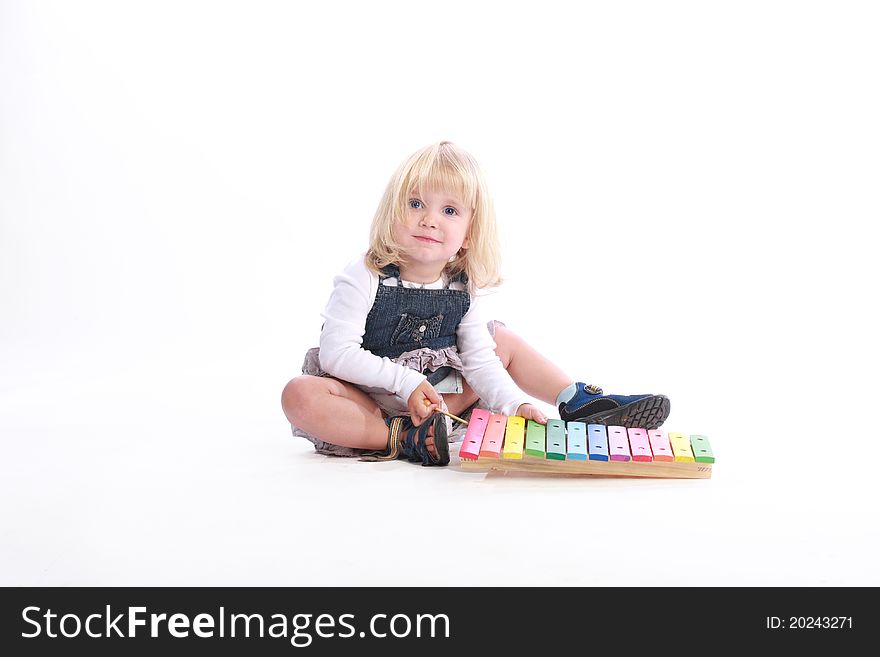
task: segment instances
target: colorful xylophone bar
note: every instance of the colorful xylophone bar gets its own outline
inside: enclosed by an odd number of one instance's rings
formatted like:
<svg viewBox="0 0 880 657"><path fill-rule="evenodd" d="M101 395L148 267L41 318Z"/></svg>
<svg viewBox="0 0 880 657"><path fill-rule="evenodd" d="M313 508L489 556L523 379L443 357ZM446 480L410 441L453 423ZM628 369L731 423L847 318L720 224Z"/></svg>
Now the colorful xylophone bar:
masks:
<svg viewBox="0 0 880 657"><path fill-rule="evenodd" d="M549 420L546 426L522 417L493 414L483 409L473 409L459 453L462 468L470 470L492 470L616 476L683 478L710 478L714 456L706 436L656 430Z"/></svg>

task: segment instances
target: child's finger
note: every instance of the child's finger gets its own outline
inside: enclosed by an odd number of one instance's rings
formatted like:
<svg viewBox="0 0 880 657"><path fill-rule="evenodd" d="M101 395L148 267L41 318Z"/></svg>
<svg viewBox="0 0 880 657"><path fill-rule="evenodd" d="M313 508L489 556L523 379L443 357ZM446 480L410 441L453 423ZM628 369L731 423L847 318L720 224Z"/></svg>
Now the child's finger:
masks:
<svg viewBox="0 0 880 657"><path fill-rule="evenodd" d="M426 419L432 416L437 405L431 404L429 399L423 397L422 405L417 405L414 412L419 425Z"/></svg>
<svg viewBox="0 0 880 657"><path fill-rule="evenodd" d="M536 408L532 407L528 407L526 414L527 419L531 419L539 423L543 424L547 424L547 418L544 413Z"/></svg>

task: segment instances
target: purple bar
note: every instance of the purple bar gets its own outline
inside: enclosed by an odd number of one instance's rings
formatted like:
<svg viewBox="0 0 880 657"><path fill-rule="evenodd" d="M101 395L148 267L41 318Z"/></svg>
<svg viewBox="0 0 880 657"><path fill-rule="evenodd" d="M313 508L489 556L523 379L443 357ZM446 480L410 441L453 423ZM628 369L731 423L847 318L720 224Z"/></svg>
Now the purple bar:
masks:
<svg viewBox="0 0 880 657"><path fill-rule="evenodd" d="M608 441L610 461L630 461L631 457L629 449L629 442L626 428L618 426L610 426L607 428L608 434Z"/></svg>

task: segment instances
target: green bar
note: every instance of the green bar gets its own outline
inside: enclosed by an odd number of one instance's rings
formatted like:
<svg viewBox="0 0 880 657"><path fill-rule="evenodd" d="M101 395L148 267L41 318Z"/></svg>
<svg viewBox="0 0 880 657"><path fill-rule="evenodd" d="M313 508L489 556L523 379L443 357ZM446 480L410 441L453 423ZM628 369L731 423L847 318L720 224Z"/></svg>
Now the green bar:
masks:
<svg viewBox="0 0 880 657"><path fill-rule="evenodd" d="M528 419L527 423L524 454L534 456L543 458L545 455L545 426Z"/></svg>
<svg viewBox="0 0 880 657"><path fill-rule="evenodd" d="M692 449L696 462L705 463L714 463L715 461L713 453L707 437L702 435L691 435L690 440Z"/></svg>
<svg viewBox="0 0 880 657"><path fill-rule="evenodd" d="M547 435L546 458L552 460L565 460L566 456L566 437L564 425L562 421L549 420L547 426Z"/></svg>

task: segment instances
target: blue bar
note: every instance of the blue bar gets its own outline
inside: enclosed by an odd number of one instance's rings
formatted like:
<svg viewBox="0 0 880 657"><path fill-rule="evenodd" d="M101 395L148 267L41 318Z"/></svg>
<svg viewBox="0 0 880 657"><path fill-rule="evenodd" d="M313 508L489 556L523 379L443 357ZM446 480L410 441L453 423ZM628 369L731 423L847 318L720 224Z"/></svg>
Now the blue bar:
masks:
<svg viewBox="0 0 880 657"><path fill-rule="evenodd" d="M589 424L587 427L589 456L589 460L605 461L609 460L608 444L606 427L603 425Z"/></svg>
<svg viewBox="0 0 880 657"><path fill-rule="evenodd" d="M586 423L573 421L567 423L568 441L568 451L567 455L569 460L587 460Z"/></svg>

